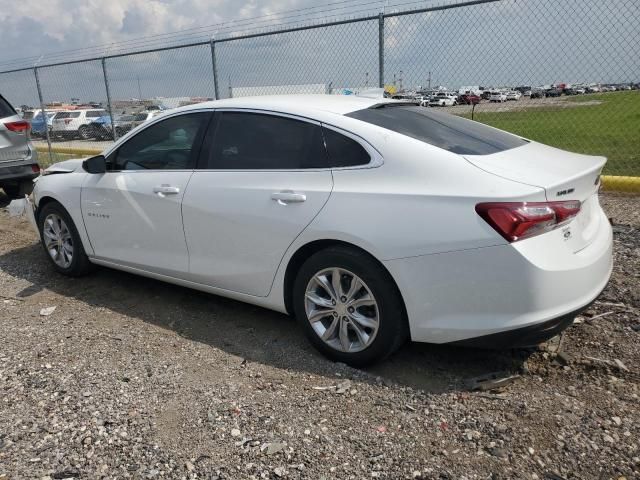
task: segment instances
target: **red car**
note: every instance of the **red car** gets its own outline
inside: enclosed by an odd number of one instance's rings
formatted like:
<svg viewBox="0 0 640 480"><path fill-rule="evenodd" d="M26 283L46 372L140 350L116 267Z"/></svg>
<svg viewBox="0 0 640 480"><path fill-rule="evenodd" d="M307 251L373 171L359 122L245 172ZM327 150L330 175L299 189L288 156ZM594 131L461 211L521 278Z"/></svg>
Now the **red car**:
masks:
<svg viewBox="0 0 640 480"><path fill-rule="evenodd" d="M463 103L469 105L475 104L479 104L481 99L481 97L475 94L464 94L460 96L460 103Z"/></svg>

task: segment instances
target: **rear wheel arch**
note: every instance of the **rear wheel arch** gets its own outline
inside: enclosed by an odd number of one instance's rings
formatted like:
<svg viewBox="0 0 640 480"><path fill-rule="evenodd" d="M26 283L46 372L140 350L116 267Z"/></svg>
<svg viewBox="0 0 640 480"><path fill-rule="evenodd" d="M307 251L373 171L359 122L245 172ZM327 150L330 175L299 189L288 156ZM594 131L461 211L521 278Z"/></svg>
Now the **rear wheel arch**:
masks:
<svg viewBox="0 0 640 480"><path fill-rule="evenodd" d="M316 240L299 247L289 260L284 277L284 286L283 290L285 307L288 314L293 315L294 311L293 306L293 289L295 280L297 275L305 261L318 252L334 247L341 247L357 251L366 255L375 262L383 273L388 277L395 287L398 294L401 300L403 309L403 315L408 330L408 317L404 299L397 283L389 271L376 257L366 250L354 244L344 241L332 239L325 239L323 240Z"/></svg>

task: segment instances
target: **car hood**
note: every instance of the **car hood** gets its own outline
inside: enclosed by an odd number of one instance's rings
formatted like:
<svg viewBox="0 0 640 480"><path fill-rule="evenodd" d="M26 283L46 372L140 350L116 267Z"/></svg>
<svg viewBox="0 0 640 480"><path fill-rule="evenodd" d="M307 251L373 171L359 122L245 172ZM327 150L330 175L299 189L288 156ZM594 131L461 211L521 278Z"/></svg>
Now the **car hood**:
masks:
<svg viewBox="0 0 640 480"><path fill-rule="evenodd" d="M85 159L90 157L85 157L83 158L75 159L71 159L53 164L44 170L43 175L54 174L71 173L76 171L82 168L82 163Z"/></svg>

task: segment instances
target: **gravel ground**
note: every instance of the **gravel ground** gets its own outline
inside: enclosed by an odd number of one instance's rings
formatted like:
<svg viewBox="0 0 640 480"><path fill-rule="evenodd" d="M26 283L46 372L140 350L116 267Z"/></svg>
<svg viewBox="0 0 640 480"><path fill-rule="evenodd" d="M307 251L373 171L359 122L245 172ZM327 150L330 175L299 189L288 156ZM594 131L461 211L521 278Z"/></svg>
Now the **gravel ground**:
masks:
<svg viewBox="0 0 640 480"><path fill-rule="evenodd" d="M0 392L0 480L24 478L64 478L353 479L374 478L397 479L505 479L640 478L639 342L640 338L640 197L604 195L603 204L614 221L616 260L613 279L601 297L561 338L535 350L493 352L428 345L408 345L386 362L363 372L323 359L308 345L296 324L289 317L251 306L103 268L83 279L70 279L54 274L26 221L0 213ZM504 380L492 390L471 390L473 378L496 372Z"/></svg>

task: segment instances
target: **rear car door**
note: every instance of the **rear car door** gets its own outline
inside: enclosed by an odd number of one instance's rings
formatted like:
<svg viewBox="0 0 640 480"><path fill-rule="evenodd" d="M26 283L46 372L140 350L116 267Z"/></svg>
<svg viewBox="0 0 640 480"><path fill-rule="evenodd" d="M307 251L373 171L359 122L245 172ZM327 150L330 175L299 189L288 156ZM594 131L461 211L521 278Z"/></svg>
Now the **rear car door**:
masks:
<svg viewBox="0 0 640 480"><path fill-rule="evenodd" d="M270 112L219 110L206 136L200 165L193 176L183 200L183 220L190 258L190 280L226 290L258 296L268 295L278 266L288 247L322 209L329 197L333 186L332 173L328 168L321 127L318 122Z"/></svg>
<svg viewBox="0 0 640 480"><path fill-rule="evenodd" d="M108 171L104 174L88 175L82 190L82 215L96 257L121 264L167 275L181 277L188 271L188 256L182 222L181 203L199 153L204 132L211 117L211 112L200 111L172 116L153 123L136 134L107 156Z"/></svg>

